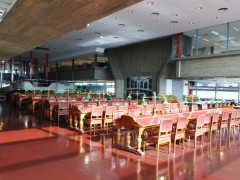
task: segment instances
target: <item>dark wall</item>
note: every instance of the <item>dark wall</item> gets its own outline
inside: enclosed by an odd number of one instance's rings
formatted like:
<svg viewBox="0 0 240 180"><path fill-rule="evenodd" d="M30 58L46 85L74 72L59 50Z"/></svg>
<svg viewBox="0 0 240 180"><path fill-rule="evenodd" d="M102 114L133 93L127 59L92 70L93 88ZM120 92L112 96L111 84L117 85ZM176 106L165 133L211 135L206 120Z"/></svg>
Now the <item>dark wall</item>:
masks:
<svg viewBox="0 0 240 180"><path fill-rule="evenodd" d="M172 40L171 36L166 38L158 39L144 42L127 46L112 49L108 49L105 51L108 56L110 65L115 79L119 79L122 76L125 82L128 76L143 76L148 75L153 77L153 91L156 91L158 82L158 77L160 73L163 69L162 67L169 61L171 55L172 45ZM126 89L126 82L125 87Z"/></svg>

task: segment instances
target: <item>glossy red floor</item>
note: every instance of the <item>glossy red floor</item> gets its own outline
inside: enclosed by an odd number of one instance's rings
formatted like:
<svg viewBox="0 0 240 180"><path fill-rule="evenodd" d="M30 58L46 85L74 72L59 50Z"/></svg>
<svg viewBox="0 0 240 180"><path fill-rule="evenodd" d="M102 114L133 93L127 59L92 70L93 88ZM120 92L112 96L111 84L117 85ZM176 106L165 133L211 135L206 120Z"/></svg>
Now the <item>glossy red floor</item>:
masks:
<svg viewBox="0 0 240 180"><path fill-rule="evenodd" d="M208 144L206 136L204 146L197 145L195 150L192 142L186 142L186 148L183 150L180 145L176 147L176 153L168 155L165 147L160 149L159 159L155 157L156 153L153 147L146 151L146 155L141 157L128 152L112 148L111 142L111 135L100 135L93 137L87 134L81 135L79 133L63 128L52 126L45 120L40 120L27 112L22 111L18 111L9 105L1 103L0 106L0 112L2 116L3 124L3 128L0 132L0 179L14 180L41 179L124 179L158 179L162 180L167 179L209 179L213 180L234 179L240 179L240 173L239 169L240 161L240 140L238 130L228 138L224 135L222 137L214 136L212 142Z"/></svg>

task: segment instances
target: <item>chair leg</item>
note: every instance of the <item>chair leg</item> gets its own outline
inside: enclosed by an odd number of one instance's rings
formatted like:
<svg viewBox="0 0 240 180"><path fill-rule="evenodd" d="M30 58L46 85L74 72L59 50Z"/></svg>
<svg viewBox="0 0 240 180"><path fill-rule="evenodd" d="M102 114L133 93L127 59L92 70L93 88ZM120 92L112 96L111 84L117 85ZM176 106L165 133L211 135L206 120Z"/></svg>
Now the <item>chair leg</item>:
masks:
<svg viewBox="0 0 240 180"><path fill-rule="evenodd" d="M157 157L159 157L159 144L157 143L156 145Z"/></svg>
<svg viewBox="0 0 240 180"><path fill-rule="evenodd" d="M185 138L182 138L182 148L184 149L185 148L184 143Z"/></svg>
<svg viewBox="0 0 240 180"><path fill-rule="evenodd" d="M196 143L197 137L195 135L194 140L194 148L196 148Z"/></svg>
<svg viewBox="0 0 240 180"><path fill-rule="evenodd" d="M171 139L168 143L168 154L170 154L171 146Z"/></svg>
<svg viewBox="0 0 240 180"><path fill-rule="evenodd" d="M173 153L175 153L176 140L174 137L173 146Z"/></svg>

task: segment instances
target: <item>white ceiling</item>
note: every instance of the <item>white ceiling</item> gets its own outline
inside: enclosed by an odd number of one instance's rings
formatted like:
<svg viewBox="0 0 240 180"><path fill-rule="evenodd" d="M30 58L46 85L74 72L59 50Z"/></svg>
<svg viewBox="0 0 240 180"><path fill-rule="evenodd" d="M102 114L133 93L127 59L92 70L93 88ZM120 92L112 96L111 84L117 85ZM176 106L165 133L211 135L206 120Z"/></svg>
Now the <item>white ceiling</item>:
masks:
<svg viewBox="0 0 240 180"><path fill-rule="evenodd" d="M45 62L45 54L48 53L50 61L58 60L98 53L107 48L116 47L166 36L178 33L229 22L235 21L240 19L240 0L145 0L141 2L94 22L89 22L89 26L84 29L77 29L47 43L40 46L41 47L51 49L49 50L32 50L34 59L35 57L41 62ZM27 52L21 56L23 60L29 60L29 52ZM229 9L226 11L219 11L218 8L225 8L225 7ZM176 21L179 23L171 23L171 21ZM151 13L159 13L159 15L153 14ZM200 10L196 9L200 7L202 8Z"/></svg>

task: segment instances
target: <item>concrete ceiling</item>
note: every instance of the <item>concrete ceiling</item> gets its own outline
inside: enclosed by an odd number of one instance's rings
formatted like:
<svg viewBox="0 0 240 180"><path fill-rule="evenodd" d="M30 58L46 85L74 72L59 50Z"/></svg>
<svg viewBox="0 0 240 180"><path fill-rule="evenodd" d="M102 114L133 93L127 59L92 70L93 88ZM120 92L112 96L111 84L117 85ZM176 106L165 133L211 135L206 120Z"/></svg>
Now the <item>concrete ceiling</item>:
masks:
<svg viewBox="0 0 240 180"><path fill-rule="evenodd" d="M142 0L70 0L18 0L13 7L5 16L0 25L0 58L6 58L15 57L36 47L59 37L73 30L79 30L85 28L87 24L102 18L119 10L128 7ZM0 3L8 3L12 0L0 0Z"/></svg>
<svg viewBox="0 0 240 180"><path fill-rule="evenodd" d="M5 57L14 56L21 54L22 60L29 60L29 51L33 51L33 57L38 59L40 63L45 61L46 52L48 53L50 61L65 59L87 55L101 53L107 48L111 48L162 37L182 32L185 32L197 29L239 20L240 4L240 0L220 0L216 1L210 0L170 0L116 1L103 0L93 1L75 1L71 0L41 1L26 0L17 2L14 8L4 20L0 25L0 37L1 39L2 25L8 33L12 32L14 36L10 36L6 39L3 48L0 42L0 47ZM15 23L11 27L8 23L8 28L5 28L3 23L7 23L11 15ZM17 19L17 14L20 10L25 12L20 23ZM19 32L16 36L13 29L18 29ZM221 8L229 8L226 10L218 10ZM11 51L9 47L16 47ZM17 42L10 41L17 39ZM24 25L21 29L22 21ZM28 37L24 34L28 32ZM25 9L19 9L18 6ZM40 46L36 49L32 49L38 46Z"/></svg>

